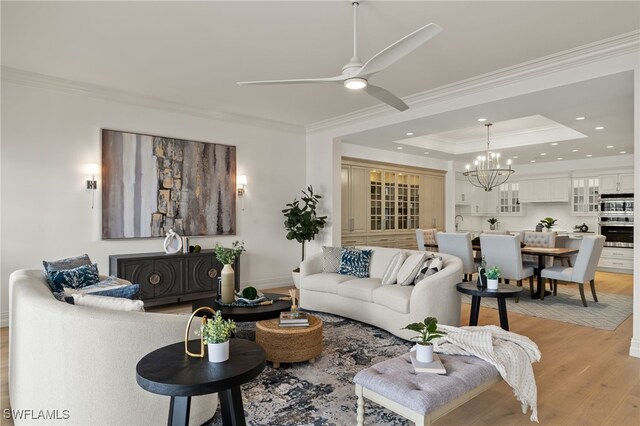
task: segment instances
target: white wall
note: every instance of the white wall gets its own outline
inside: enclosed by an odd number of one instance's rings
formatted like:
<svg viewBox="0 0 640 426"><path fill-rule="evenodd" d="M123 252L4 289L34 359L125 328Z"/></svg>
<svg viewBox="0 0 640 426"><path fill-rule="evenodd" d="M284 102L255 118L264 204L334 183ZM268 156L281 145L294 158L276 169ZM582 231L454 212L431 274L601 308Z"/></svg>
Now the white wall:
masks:
<svg viewBox="0 0 640 426"><path fill-rule="evenodd" d="M305 185L305 135L235 123L230 123L83 96L72 95L14 84L3 81L2 88L1 227L0 302L0 319L6 319L8 312L8 277L13 270L24 268L41 268L43 259L49 260L86 253L97 263L101 272L108 273L108 258L109 254L155 252L162 251L162 239L116 240L101 240L100 179L96 199L96 208L91 209L91 191L86 189L86 164L101 161L100 128L106 128L233 145L237 145L237 172L248 176L244 211L238 203L237 220L237 236L219 238L209 237L190 240L206 248L212 248L217 240L228 246L234 239L244 239L248 252L242 256L241 273L242 284L260 287L290 283L292 269L299 262L300 250L299 244L284 237L282 209Z"/></svg>

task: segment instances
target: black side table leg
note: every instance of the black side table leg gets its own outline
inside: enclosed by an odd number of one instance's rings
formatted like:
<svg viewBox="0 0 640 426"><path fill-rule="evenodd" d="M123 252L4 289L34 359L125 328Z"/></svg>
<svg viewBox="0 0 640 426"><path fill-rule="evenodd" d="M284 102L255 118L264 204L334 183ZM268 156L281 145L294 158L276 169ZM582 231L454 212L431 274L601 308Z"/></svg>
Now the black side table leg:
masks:
<svg viewBox="0 0 640 426"><path fill-rule="evenodd" d="M222 420L223 426L246 426L241 392L239 385L223 391L219 392Z"/></svg>
<svg viewBox="0 0 640 426"><path fill-rule="evenodd" d="M189 422L190 408L190 401L191 397L187 396L178 396L176 397L172 396L170 403L170 409L168 419L168 426L188 426Z"/></svg>
<svg viewBox="0 0 640 426"><path fill-rule="evenodd" d="M506 299L503 297L498 297L497 300L499 313L500 325L504 330L509 331L508 319L506 303Z"/></svg>
<svg viewBox="0 0 640 426"><path fill-rule="evenodd" d="M472 326L477 326L478 322L480 307L480 305L481 297L477 296L472 296L472 301L471 305L470 316L469 325Z"/></svg>

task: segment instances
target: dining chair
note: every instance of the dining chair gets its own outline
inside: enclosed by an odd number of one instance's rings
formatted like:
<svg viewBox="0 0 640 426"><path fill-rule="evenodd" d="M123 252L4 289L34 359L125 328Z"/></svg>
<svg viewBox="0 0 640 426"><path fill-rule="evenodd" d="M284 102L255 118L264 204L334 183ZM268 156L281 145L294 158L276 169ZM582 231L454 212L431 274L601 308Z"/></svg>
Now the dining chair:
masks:
<svg viewBox="0 0 640 426"><path fill-rule="evenodd" d="M438 246L438 252L456 256L462 260L463 266L464 281L471 281L473 273L477 272L478 264L474 262L474 260L470 233L455 233L437 232L436 239Z"/></svg>
<svg viewBox="0 0 640 426"><path fill-rule="evenodd" d="M429 229L416 229L416 238L419 251L424 251L428 248L433 251L437 251L438 247L436 239L437 228L431 228Z"/></svg>
<svg viewBox="0 0 640 426"><path fill-rule="evenodd" d="M481 251L486 263L487 268L498 266L501 278L508 284L510 279L517 280L517 285L522 287L522 279L529 278L530 292L532 296L534 292L533 284L534 270L532 266L524 265L522 259L520 240L520 235L480 234Z"/></svg>
<svg viewBox="0 0 640 426"><path fill-rule="evenodd" d="M587 304L584 292L584 283L589 281L594 302L598 303L595 287L595 275L596 269L604 244L606 238L600 234L595 236L584 236L580 245L579 251L573 267L556 266L543 269L541 273L542 280L548 279L552 281L554 294L557 294L557 283L560 281L578 284L583 306L587 308ZM544 300L544 291L541 295L541 300Z"/></svg>

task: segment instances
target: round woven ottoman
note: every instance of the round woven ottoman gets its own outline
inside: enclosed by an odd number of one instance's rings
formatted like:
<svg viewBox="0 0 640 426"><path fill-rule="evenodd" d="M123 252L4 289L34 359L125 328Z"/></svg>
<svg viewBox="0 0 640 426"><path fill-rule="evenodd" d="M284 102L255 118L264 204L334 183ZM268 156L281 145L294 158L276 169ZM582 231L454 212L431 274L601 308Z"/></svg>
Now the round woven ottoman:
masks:
<svg viewBox="0 0 640 426"><path fill-rule="evenodd" d="M260 321L256 323L256 342L263 347L266 353L266 360L272 362L274 368L279 368L281 362L288 363L306 361L313 363L315 362L315 357L321 354L323 346L323 325L321 320L315 316L309 315L309 327L280 327L278 319Z"/></svg>

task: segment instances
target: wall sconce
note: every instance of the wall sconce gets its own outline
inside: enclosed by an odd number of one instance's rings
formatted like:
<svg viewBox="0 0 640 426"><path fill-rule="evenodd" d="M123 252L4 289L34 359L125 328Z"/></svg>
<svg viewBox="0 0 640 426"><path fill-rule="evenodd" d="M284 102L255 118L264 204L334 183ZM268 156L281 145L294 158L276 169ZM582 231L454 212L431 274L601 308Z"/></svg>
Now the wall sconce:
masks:
<svg viewBox="0 0 640 426"><path fill-rule="evenodd" d="M245 187L247 183L247 176L245 175L240 175L238 176L237 177L237 195L242 198L242 210L244 210L244 201Z"/></svg>
<svg viewBox="0 0 640 426"><path fill-rule="evenodd" d="M87 185L87 189L92 190L92 201L91 208L94 209L95 193L97 189L97 181L95 177L99 172L99 167L97 163L89 163L87 167L89 175L91 173L91 178L86 181Z"/></svg>

